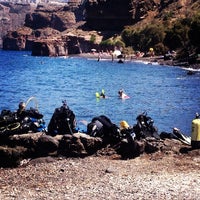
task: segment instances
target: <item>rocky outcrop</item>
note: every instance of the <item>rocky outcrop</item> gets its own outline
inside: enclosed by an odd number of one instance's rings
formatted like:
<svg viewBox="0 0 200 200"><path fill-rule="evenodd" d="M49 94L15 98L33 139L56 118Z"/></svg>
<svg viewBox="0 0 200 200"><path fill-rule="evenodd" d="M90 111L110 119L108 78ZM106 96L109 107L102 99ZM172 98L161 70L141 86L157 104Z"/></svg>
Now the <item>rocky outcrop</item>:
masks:
<svg viewBox="0 0 200 200"><path fill-rule="evenodd" d="M20 28L16 31L9 31L4 39L3 44L3 49L6 50L30 50L32 41L34 37L33 38L33 34L32 29L25 27L21 28Z"/></svg>
<svg viewBox="0 0 200 200"><path fill-rule="evenodd" d="M24 25L24 23L25 17L28 12L31 12L32 8L29 4L17 4L2 2L0 2L0 41L0 48L2 48L2 44L3 42L2 38L6 35L8 31L13 31Z"/></svg>
<svg viewBox="0 0 200 200"><path fill-rule="evenodd" d="M70 33L64 33L60 38L60 36L52 38L42 39L35 40L32 45L32 55L35 56L66 56L76 54L80 54L84 52L90 52L92 48L97 48L98 44L95 43L91 41L90 37L88 38L89 33L87 36L82 35L78 35Z"/></svg>
<svg viewBox="0 0 200 200"><path fill-rule="evenodd" d="M66 56L68 55L68 51L67 46L65 41L60 38L61 39L50 39L36 40L33 42L32 49L32 55L35 56L51 56L49 57L55 56L53 57L60 56Z"/></svg>
<svg viewBox="0 0 200 200"><path fill-rule="evenodd" d="M0 167L15 167L19 165L21 160L28 158L32 158L31 159L39 157L55 156L74 157L82 157L90 155L94 153L102 147L103 143L101 138L95 138L85 134L80 133L76 133L72 135L58 135L54 137L45 134L41 132L36 133L30 133L18 135L13 135L6 138L1 138L0 155L1 158L0 163Z"/></svg>
<svg viewBox="0 0 200 200"><path fill-rule="evenodd" d="M104 139L97 137L92 137L84 133L77 132L72 135L68 134L64 135L57 135L53 137L43 132L36 133L28 133L24 134L12 135L8 137L1 137L0 148L0 167L15 167L19 166L22 160L27 159L32 159L40 157L47 157L51 156L56 157L62 156L63 157L83 157L96 154L97 155L111 155L116 154L123 159L128 159L137 157L144 153L151 154L158 152L165 154L179 154L191 152L191 147L187 145L183 145L179 140L173 139L166 139L164 140L151 137L139 140L134 140L130 141L125 138L113 144L107 143Z"/></svg>
<svg viewBox="0 0 200 200"><path fill-rule="evenodd" d="M65 6L66 7L59 6L49 7L42 7L40 6L39 8L35 10L35 12L27 14L25 20L25 26L29 27L35 30L36 29L40 29L44 28L49 27L56 30L61 31L61 32L71 27L76 24L76 20L74 12L70 11L69 7Z"/></svg>
<svg viewBox="0 0 200 200"><path fill-rule="evenodd" d="M4 37L3 46L3 50L28 50L32 51L33 41L36 41L34 47L37 46L33 53L33 55L35 54L52 56L57 55L66 55L65 42L65 38L64 40L60 39L61 37L61 32L71 27L76 24L75 14L71 11L70 11L69 7L57 6L45 6L39 5L34 12L27 13L24 22L25 25L19 28L14 31L9 31L8 34ZM34 53L37 51L39 46L43 47L38 53ZM38 45L38 39L40 39L41 45ZM46 47L44 49L44 42ZM43 53L45 49L47 52Z"/></svg>
<svg viewBox="0 0 200 200"><path fill-rule="evenodd" d="M134 23L138 23L136 22L140 21L145 18L148 17L149 12L154 11L158 8L158 5L155 0L140 1L134 0L132 2L132 14L134 19Z"/></svg>
<svg viewBox="0 0 200 200"><path fill-rule="evenodd" d="M90 52L92 48L97 48L98 44L102 39L102 36L98 35L98 33L94 31L88 32L90 31L86 31L74 30L70 31L71 29L65 32L61 32L57 30L51 28L47 28L39 29L34 30L28 27L23 27L15 31L8 32L7 36L4 38L3 47L4 50L25 50L32 51L32 56L66 56L70 54L79 54L83 52ZM95 42L91 40L92 37L95 38Z"/></svg>

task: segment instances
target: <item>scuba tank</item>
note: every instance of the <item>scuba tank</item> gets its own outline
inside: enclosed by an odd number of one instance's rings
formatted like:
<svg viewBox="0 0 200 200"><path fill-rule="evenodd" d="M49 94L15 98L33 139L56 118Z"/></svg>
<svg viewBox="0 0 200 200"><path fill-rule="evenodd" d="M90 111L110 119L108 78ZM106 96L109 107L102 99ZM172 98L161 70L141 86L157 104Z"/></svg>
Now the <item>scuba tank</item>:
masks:
<svg viewBox="0 0 200 200"><path fill-rule="evenodd" d="M191 141L191 145L193 149L200 149L200 122L199 115L200 114L196 113L196 117L192 122L192 126Z"/></svg>

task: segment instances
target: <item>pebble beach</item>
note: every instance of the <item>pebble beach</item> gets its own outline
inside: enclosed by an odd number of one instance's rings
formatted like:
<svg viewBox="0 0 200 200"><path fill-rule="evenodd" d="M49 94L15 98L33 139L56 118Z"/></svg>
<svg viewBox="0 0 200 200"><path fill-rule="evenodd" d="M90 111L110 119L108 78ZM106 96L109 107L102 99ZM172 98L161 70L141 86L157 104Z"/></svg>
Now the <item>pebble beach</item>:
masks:
<svg viewBox="0 0 200 200"><path fill-rule="evenodd" d="M121 160L117 155L91 156L84 158L54 158L50 157L34 159L17 168L11 169L0 169L0 198L6 200L21 200L56 199L72 199L77 200L82 199L87 200L91 199L98 200L103 199L108 200L115 199L124 199L128 200L137 199L154 199L195 200L199 199L200 193L200 172L200 151L197 149L195 155L176 155L174 154L164 155L157 153L150 155L145 154L134 159L126 160Z"/></svg>

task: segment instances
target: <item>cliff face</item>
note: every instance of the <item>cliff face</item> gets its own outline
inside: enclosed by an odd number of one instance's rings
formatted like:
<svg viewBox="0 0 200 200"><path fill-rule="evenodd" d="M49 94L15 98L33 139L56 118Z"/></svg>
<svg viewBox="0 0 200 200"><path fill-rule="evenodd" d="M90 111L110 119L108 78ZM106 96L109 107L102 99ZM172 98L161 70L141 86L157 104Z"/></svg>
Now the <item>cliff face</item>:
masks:
<svg viewBox="0 0 200 200"><path fill-rule="evenodd" d="M141 20L147 16L149 11L153 11L157 9L158 7L158 2L155 0L140 0L142 1L134 0L88 0L85 6L87 26L90 27L94 29L103 30L121 30L127 25L131 25Z"/></svg>
<svg viewBox="0 0 200 200"><path fill-rule="evenodd" d="M32 12L26 14L24 26L13 31L9 31L5 37L3 43L3 50L28 50L32 51L32 55L37 56L66 56L69 54L77 54L90 51L91 48L96 48L95 41L91 42L91 38L94 37L96 41L101 41L101 36L98 36L97 32L93 31L84 31L78 28L84 23L77 21L77 13L80 20L81 12L76 10L73 5L73 9L69 6L52 6L40 5ZM71 10L75 9L74 12Z"/></svg>
<svg viewBox="0 0 200 200"><path fill-rule="evenodd" d="M59 31L63 31L73 26L76 22L76 20L74 12L70 11L70 8L66 6L65 7L59 6L52 6L54 7L48 6L40 6L32 13L27 14L26 17L25 22L25 26L29 27L33 29L38 29L48 27L50 27Z"/></svg>
<svg viewBox="0 0 200 200"><path fill-rule="evenodd" d="M132 25L136 24L140 21L140 24L144 23L151 23L155 18L161 20L169 14L173 15L173 20L182 17L186 16L191 15L196 12L199 12L200 6L199 0L139 0L141 1L135 0L88 0L85 5L86 17L85 15L86 21L86 25L92 29L101 30L121 30L127 25Z"/></svg>
<svg viewBox="0 0 200 200"><path fill-rule="evenodd" d="M4 37L3 46L3 50L32 50L33 45L34 41L36 41L41 40L42 45L40 46L42 47L45 41L52 45L53 43L54 47L57 41L61 46L61 32L75 25L76 23L75 16L73 12L67 7L59 6L44 6L40 5L32 12L26 14L23 21L24 25L14 31L8 31L7 35ZM50 55L48 56L54 55L51 50L44 54L44 49L40 51L42 55ZM55 51L55 55L61 55L65 54L65 49L59 54ZM36 48L37 50L39 45L35 45ZM51 46L50 49L54 49ZM51 41L55 40L55 42Z"/></svg>
<svg viewBox="0 0 200 200"><path fill-rule="evenodd" d="M102 30L120 30L126 25L131 24L133 23L133 19L131 10L132 10L131 0L116 0L102 1L98 0L94 1L90 0L85 4L87 26L93 29Z"/></svg>
<svg viewBox="0 0 200 200"><path fill-rule="evenodd" d="M31 6L27 4L26 5L22 4L18 4L6 3L1 2L0 5L0 48L2 48L2 39L7 33L7 31L13 31L22 26L23 26L26 14L32 10Z"/></svg>
<svg viewBox="0 0 200 200"><path fill-rule="evenodd" d="M3 41L3 49L14 50L32 50L34 56L35 55L58 56L84 52L88 52L92 48L96 48L97 46L105 35L105 33L109 35L121 31L126 25L139 26L146 24L150 24L155 19L163 20L165 16L173 13L172 21L173 20L193 13L189 11L200 10L198 0L140 0L85 0L82 5L79 0L75 7L72 0L69 5L40 5L36 8L32 8L30 5L10 4L0 4L0 14L2 26L0 26L1 36L4 36L7 31L9 31ZM95 29L95 33L91 31ZM81 35L79 30L82 30ZM80 21L84 19L86 21Z"/></svg>

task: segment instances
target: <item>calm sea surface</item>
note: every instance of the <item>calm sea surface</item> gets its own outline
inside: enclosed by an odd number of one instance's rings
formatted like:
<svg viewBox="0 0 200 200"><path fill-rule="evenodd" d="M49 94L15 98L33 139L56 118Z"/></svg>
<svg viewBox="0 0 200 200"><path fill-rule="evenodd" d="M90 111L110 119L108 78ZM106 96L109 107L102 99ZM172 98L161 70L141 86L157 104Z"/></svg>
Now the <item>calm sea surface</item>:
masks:
<svg viewBox="0 0 200 200"><path fill-rule="evenodd" d="M200 71L190 77L185 70L177 67L162 66L154 64L152 65L139 62L127 62L123 64L118 64L117 61L113 62L109 60L97 62L97 60L73 57L67 58L32 57L30 52L0 51L0 110L4 109L17 110L19 101L25 101L32 96L36 97L38 102L39 110L44 116L46 124L48 124L55 108L62 106L62 100L67 100L68 106L75 112L79 129L85 129L84 125L79 121L84 120L90 121L94 117L103 114L109 117L112 121L118 125L121 120L126 120L131 125L135 124L137 115L145 111L154 119L154 124L158 127L159 132L164 131L171 132L173 127L179 127L185 134L190 135L191 129L191 122L194 117L196 112L200 112ZM131 98L126 100L120 100L118 97L118 90L123 88ZM97 100L94 93L102 91L100 90L104 88L106 95L110 98ZM29 106L34 106L32 101Z"/></svg>

